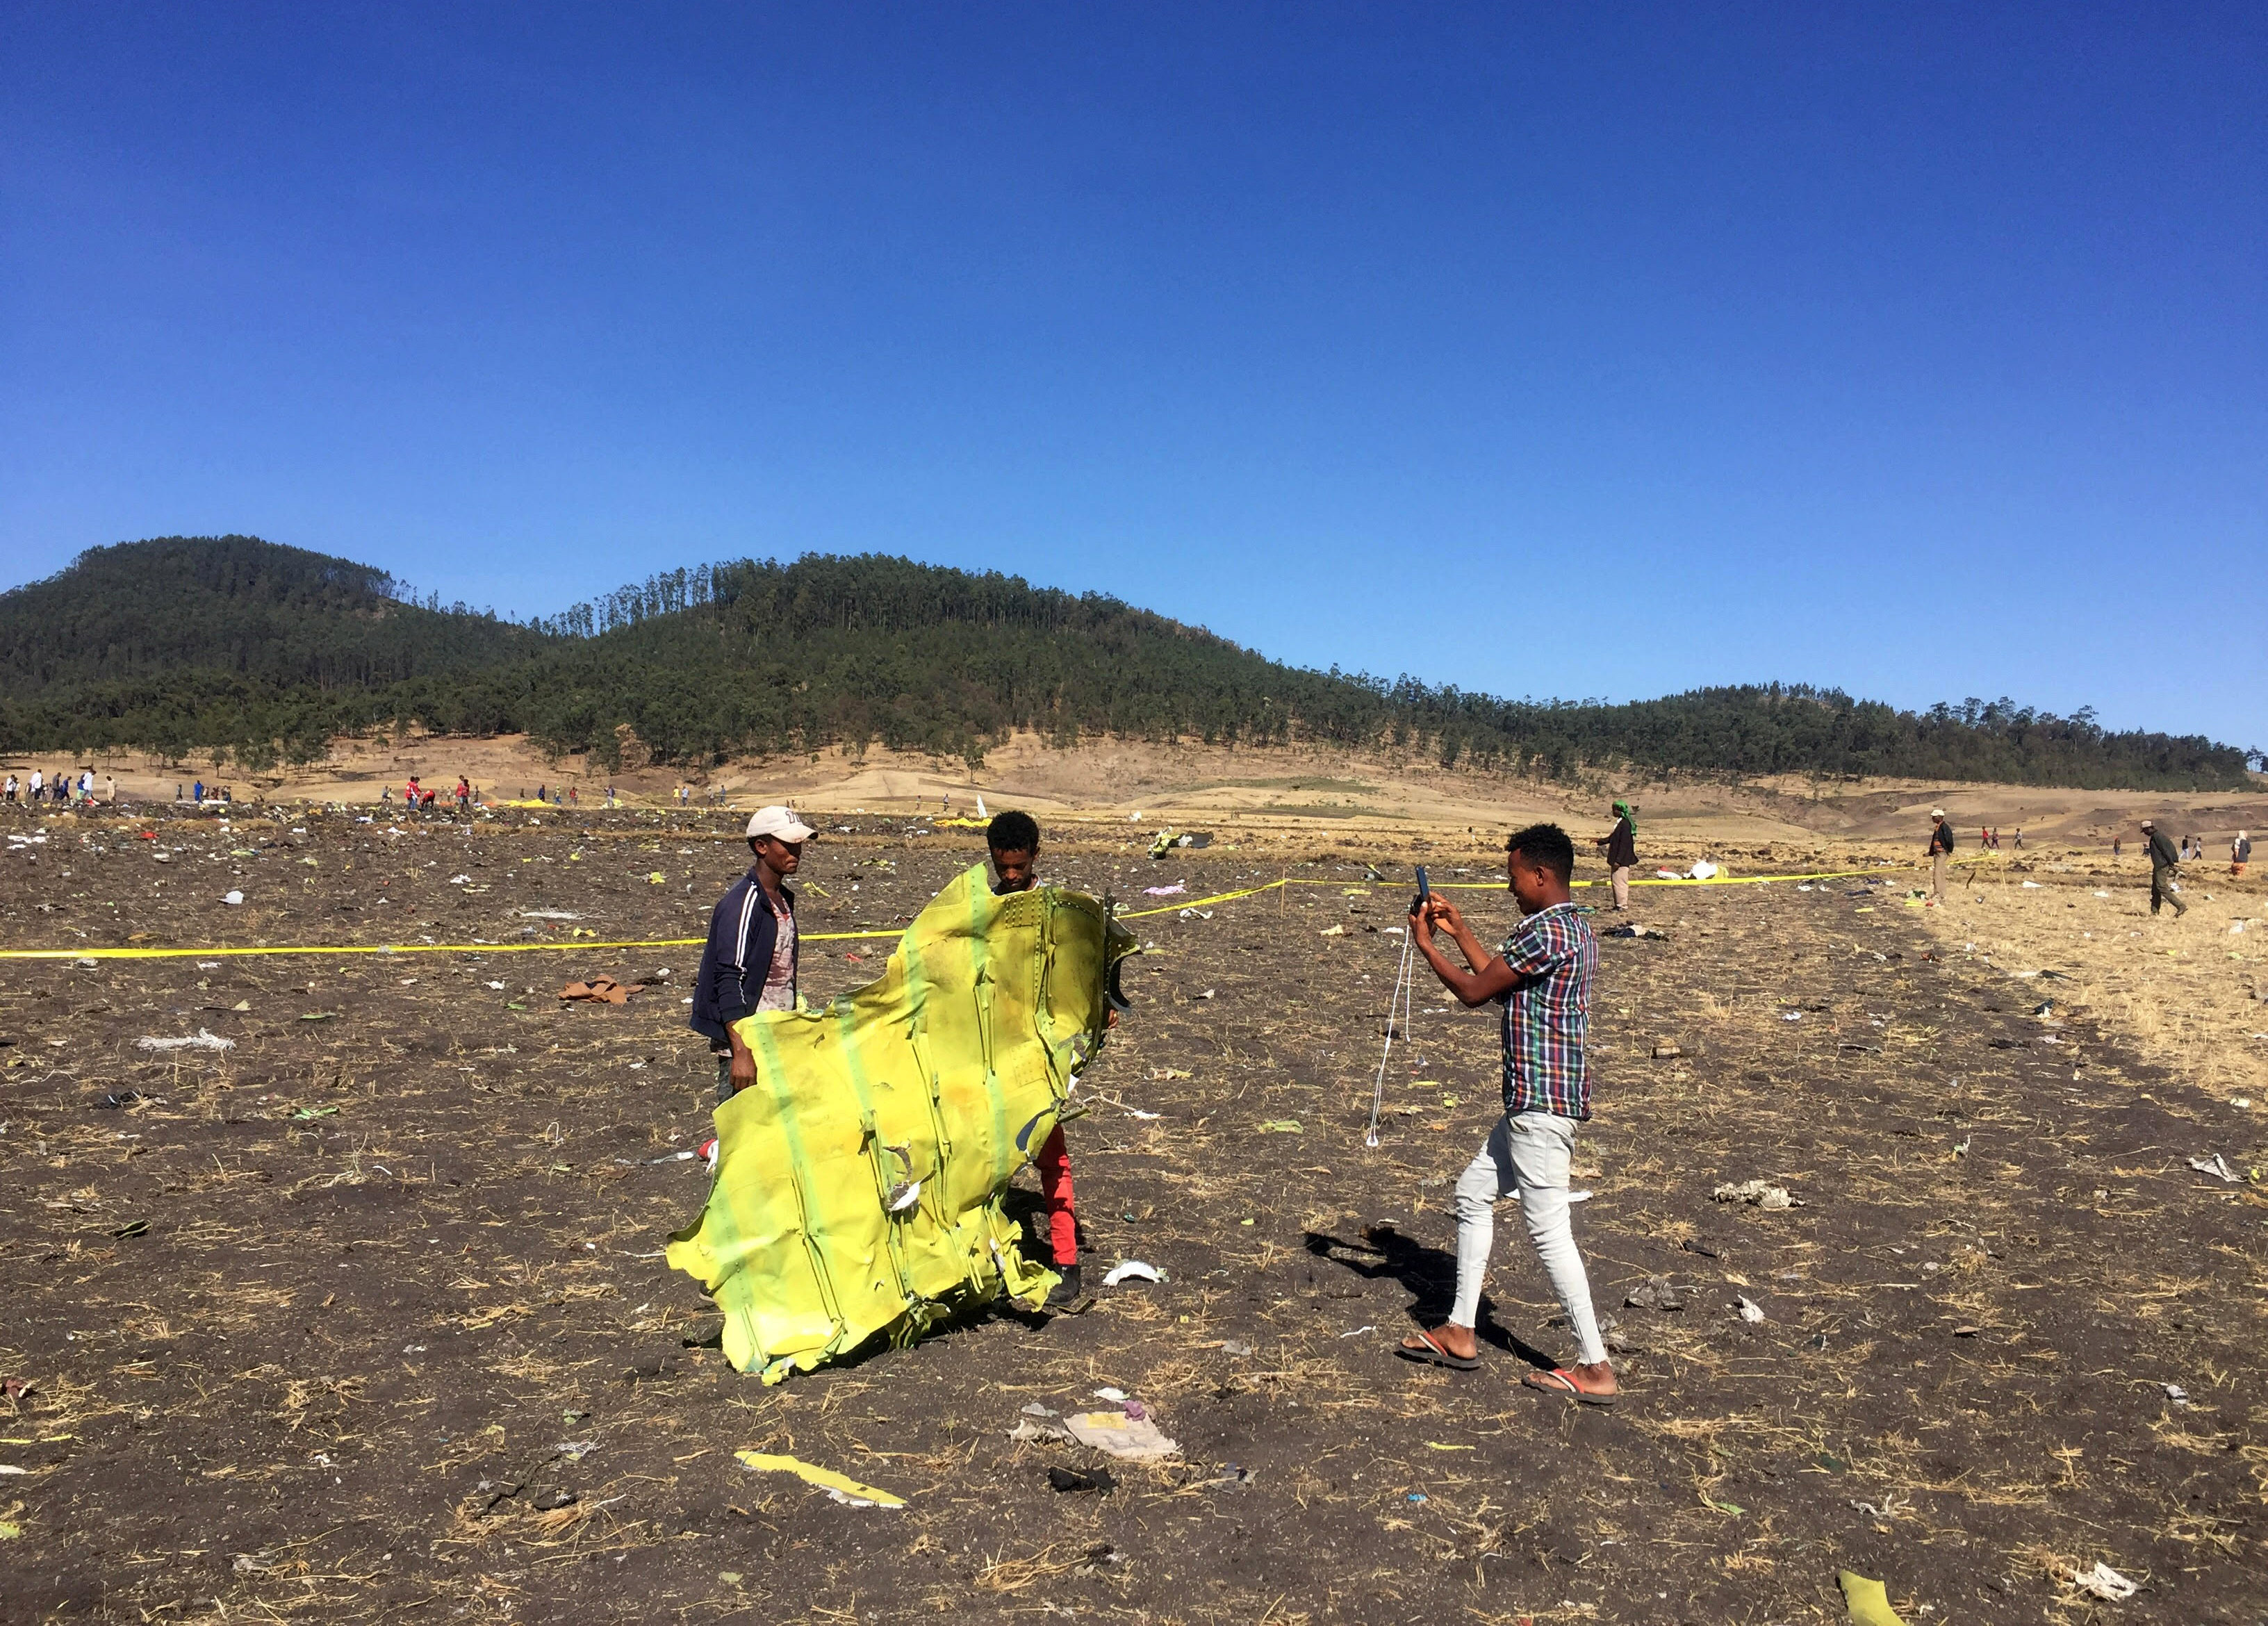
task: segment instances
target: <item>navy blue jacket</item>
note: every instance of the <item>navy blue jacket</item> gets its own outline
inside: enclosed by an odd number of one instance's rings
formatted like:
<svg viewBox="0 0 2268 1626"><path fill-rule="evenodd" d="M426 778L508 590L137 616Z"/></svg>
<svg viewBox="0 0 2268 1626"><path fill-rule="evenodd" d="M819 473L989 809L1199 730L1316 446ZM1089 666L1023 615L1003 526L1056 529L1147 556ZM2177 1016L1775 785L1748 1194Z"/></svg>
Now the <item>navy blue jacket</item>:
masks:
<svg viewBox="0 0 2268 1626"><path fill-rule="evenodd" d="M724 895L713 911L696 983L689 1026L719 1045L729 1044L729 1024L750 1014L761 999L777 938L777 919L752 866ZM780 889L791 916L794 908L794 894L784 884ZM795 961L799 971L800 933L795 945Z"/></svg>

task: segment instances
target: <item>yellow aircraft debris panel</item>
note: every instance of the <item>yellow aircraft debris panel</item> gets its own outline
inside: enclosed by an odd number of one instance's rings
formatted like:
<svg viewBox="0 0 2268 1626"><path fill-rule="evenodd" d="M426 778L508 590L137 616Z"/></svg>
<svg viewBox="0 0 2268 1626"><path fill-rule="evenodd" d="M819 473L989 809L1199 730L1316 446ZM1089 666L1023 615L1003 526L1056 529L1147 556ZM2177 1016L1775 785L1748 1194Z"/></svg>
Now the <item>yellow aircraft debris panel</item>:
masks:
<svg viewBox="0 0 2268 1626"><path fill-rule="evenodd" d="M1104 1043L1119 961L1136 944L1098 899L1054 887L996 897L980 865L947 885L903 933L880 978L814 1010L754 1014L735 1026L755 1058L756 1080L718 1107L718 1160L706 1206L696 1225L672 1238L666 1260L698 1280L724 1312L723 1350L734 1366L773 1382L851 1351L878 1335L908 1344L951 1313L1003 1295L1036 1308L1057 1277L1020 1255L1019 1229L1000 1207L1008 1179L1042 1145L1064 1110L1073 1076Z"/></svg>

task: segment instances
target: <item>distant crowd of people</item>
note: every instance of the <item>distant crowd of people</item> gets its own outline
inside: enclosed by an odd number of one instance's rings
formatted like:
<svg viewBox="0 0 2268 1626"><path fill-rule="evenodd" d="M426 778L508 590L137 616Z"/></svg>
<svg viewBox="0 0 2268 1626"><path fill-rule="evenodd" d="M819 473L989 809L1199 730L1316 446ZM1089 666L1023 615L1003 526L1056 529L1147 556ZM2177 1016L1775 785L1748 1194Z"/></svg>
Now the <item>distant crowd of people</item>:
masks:
<svg viewBox="0 0 2268 1626"><path fill-rule="evenodd" d="M67 769L50 774L35 768L22 777L11 771L0 785L0 798L7 805L32 805L44 802L63 805L94 802L99 798L92 769L80 769L76 774ZM115 802L117 792L115 776L107 776L101 799Z"/></svg>

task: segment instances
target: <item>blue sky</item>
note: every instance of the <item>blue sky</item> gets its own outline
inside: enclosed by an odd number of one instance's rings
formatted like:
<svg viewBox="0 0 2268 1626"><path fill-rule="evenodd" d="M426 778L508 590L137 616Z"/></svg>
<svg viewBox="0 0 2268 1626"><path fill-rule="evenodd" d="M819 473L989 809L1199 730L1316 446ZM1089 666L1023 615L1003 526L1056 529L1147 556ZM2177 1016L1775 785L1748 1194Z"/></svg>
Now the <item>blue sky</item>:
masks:
<svg viewBox="0 0 2268 1626"><path fill-rule="evenodd" d="M0 31L0 585L48 574L84 547L153 534L243 532L371 561L423 587L517 614L552 610L654 570L722 556L880 550L1116 593L1284 658L1518 695L1636 698L1715 681L1805 680L1914 706L1975 694L2268 747L2268 11L2233 6L1093 7L6 6Z"/></svg>

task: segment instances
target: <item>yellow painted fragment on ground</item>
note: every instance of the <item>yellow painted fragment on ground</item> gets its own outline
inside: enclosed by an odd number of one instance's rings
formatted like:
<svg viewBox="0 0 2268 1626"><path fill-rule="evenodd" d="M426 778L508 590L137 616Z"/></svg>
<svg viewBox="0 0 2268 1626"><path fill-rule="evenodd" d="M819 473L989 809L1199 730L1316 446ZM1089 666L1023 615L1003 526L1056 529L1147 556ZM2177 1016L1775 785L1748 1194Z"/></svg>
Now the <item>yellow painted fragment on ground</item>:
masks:
<svg viewBox="0 0 2268 1626"><path fill-rule="evenodd" d="M1851 1626L1906 1626L1905 1621L1890 1607L1883 1583L1847 1570L1838 1571L1837 1578L1844 1594Z"/></svg>
<svg viewBox="0 0 2268 1626"><path fill-rule="evenodd" d="M792 1456L767 1454L751 1451L735 1452L736 1460L755 1471L788 1473L827 1491L834 1498L854 1506L872 1505L889 1509L902 1509L908 1505L896 1495L856 1482L841 1474L805 1462Z"/></svg>
<svg viewBox="0 0 2268 1626"><path fill-rule="evenodd" d="M723 1350L734 1366L773 1382L850 1352L879 1335L909 1344L957 1310L1006 1295L1036 1308L1057 1277L1020 1255L1020 1229L1000 1208L1008 1179L1041 1148L1063 1114L1071 1078L1101 1048L1107 1028L1110 969L1136 943L1094 898L1054 887L996 897L979 865L948 884L904 932L878 980L816 1009L752 1015L734 1026L755 1059L756 1080L717 1108L718 1168L700 1220L670 1240L667 1262L698 1279L724 1314Z"/></svg>

